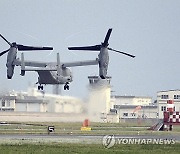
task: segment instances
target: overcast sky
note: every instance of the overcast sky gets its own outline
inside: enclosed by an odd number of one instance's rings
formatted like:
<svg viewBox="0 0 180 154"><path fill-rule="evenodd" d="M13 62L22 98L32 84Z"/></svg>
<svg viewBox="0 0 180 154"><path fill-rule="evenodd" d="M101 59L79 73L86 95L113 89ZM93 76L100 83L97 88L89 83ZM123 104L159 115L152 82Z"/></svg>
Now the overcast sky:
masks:
<svg viewBox="0 0 180 154"><path fill-rule="evenodd" d="M109 28L113 28L109 43L109 47L136 55L135 59L130 58L116 53L110 52L110 61L108 75L112 76L112 89L116 95L125 95L156 96L156 92L161 90L180 89L180 75L179 71L180 61L180 1L178 0L88 0L25 0L0 0L0 33L6 37L11 42L15 41L24 45L53 46L55 51L51 52L31 52L25 53L25 59L43 61L56 61L56 53L60 52L61 62L66 62L95 59L98 53L94 52L80 51L76 51L72 52L67 49L68 46L94 45L102 42ZM26 90L29 84L37 82L37 73L28 72L24 77L20 77L20 68L16 67L14 76L12 80L6 79L6 55L0 57L0 90ZM98 66L89 66L87 67L79 67L73 68L74 81L70 85L70 91L61 93L63 94L83 97L87 95L88 75L98 75ZM0 38L0 50L8 49L10 47ZM45 91L51 91L52 86L45 86Z"/></svg>

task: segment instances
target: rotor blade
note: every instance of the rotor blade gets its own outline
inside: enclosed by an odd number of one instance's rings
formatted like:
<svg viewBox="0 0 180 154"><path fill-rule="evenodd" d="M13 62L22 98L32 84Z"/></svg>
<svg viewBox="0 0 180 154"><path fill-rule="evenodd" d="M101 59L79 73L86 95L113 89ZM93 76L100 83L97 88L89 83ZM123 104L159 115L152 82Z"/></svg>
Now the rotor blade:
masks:
<svg viewBox="0 0 180 154"><path fill-rule="evenodd" d="M108 46L108 41L112 31L112 28L110 28L107 33L104 41L103 46Z"/></svg>
<svg viewBox="0 0 180 154"><path fill-rule="evenodd" d="M96 46L92 46L78 47L68 47L69 50L85 50L96 51L100 51L101 47L101 45L94 45Z"/></svg>
<svg viewBox="0 0 180 154"><path fill-rule="evenodd" d="M7 50L6 50L0 53L0 57L1 56L8 52L10 49L9 49Z"/></svg>
<svg viewBox="0 0 180 154"><path fill-rule="evenodd" d="M135 58L135 56L127 53L116 50L112 49L113 48L108 48L109 50L117 52L131 57L134 58Z"/></svg>
<svg viewBox="0 0 180 154"><path fill-rule="evenodd" d="M17 44L18 49L19 51L23 51L36 50L53 50L53 47L40 47L26 46Z"/></svg>
<svg viewBox="0 0 180 154"><path fill-rule="evenodd" d="M11 47L12 45L5 37L0 34L0 38L1 36Z"/></svg>

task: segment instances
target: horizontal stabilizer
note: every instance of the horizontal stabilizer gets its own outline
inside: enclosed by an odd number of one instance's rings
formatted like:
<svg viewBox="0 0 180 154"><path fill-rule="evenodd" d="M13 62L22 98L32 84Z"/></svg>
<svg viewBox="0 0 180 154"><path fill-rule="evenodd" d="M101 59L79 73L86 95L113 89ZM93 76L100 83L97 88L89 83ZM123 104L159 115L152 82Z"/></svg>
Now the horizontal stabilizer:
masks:
<svg viewBox="0 0 180 154"><path fill-rule="evenodd" d="M21 75L24 76L25 74L25 67L24 58L24 54L22 52L21 57Z"/></svg>
<svg viewBox="0 0 180 154"><path fill-rule="evenodd" d="M83 50L96 51L100 51L101 47L101 45L94 45L96 46L92 46L78 47L68 47L69 50Z"/></svg>
<svg viewBox="0 0 180 154"><path fill-rule="evenodd" d="M61 70L60 57L58 52L57 55L57 76L60 76L61 74Z"/></svg>

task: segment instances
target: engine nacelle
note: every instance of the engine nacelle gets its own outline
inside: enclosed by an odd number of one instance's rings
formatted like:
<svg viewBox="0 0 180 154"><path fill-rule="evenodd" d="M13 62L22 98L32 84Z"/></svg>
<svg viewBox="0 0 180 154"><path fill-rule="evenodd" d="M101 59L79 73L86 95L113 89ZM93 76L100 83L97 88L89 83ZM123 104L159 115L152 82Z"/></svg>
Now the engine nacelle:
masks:
<svg viewBox="0 0 180 154"><path fill-rule="evenodd" d="M99 67L99 75L101 78L102 79L106 79L107 71L107 67Z"/></svg>
<svg viewBox="0 0 180 154"><path fill-rule="evenodd" d="M8 79L12 79L12 77L14 73L14 67L15 67L13 63L14 63L14 61L16 58L17 52L17 48L13 47L11 47L8 53L6 66L7 68L7 77Z"/></svg>
<svg viewBox="0 0 180 154"><path fill-rule="evenodd" d="M14 66L12 65L8 67L7 68L7 77L8 79L12 79L12 77L14 73Z"/></svg>
<svg viewBox="0 0 180 154"><path fill-rule="evenodd" d="M102 48L100 51L99 56L98 54L99 60L99 76L103 79L105 79L107 75L108 66L109 62L109 57L108 50L106 48Z"/></svg>

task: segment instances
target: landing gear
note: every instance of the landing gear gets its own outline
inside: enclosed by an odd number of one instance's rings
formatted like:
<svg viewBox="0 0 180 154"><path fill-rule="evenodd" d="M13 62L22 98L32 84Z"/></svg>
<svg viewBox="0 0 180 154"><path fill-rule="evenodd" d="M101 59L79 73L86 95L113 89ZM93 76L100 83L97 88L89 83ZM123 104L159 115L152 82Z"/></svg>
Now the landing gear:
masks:
<svg viewBox="0 0 180 154"><path fill-rule="evenodd" d="M38 85L38 90L42 90L42 92L44 88L43 87L40 83L40 77L38 77L38 82L35 83L40 85Z"/></svg>
<svg viewBox="0 0 180 154"><path fill-rule="evenodd" d="M69 85L68 81L64 86L64 90L69 90L69 86L68 83Z"/></svg>
<svg viewBox="0 0 180 154"><path fill-rule="evenodd" d="M39 85L38 88L38 90L43 90L43 86Z"/></svg>

